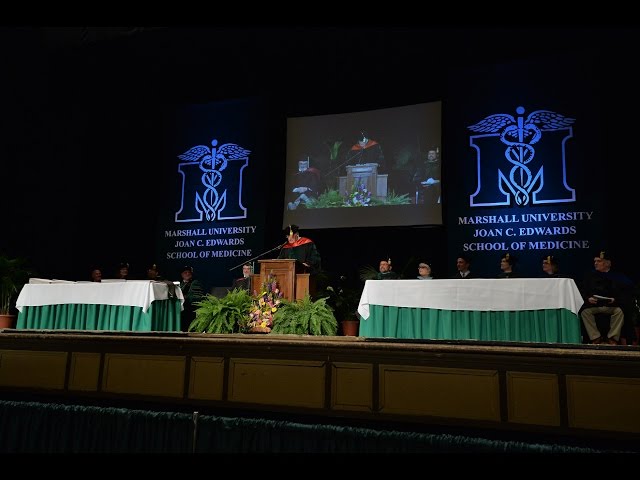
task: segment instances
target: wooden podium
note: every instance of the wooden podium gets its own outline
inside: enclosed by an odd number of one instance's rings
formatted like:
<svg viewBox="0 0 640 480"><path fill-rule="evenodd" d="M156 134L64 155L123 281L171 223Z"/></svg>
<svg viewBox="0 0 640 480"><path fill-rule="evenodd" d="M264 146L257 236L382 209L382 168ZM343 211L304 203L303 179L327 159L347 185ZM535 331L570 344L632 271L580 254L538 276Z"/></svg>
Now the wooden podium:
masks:
<svg viewBox="0 0 640 480"><path fill-rule="evenodd" d="M340 195L345 196L350 194L355 184L362 184L377 198L383 200L387 198L387 186L388 174L377 174L378 163L367 163L367 164L347 165L346 168L347 175L339 177L338 182L338 188Z"/></svg>
<svg viewBox="0 0 640 480"><path fill-rule="evenodd" d="M275 276L284 298L290 301L301 299L308 293L310 293L310 275L307 273L303 273L304 267L294 259L267 259L258 261L260 265L260 284L253 287L259 293L261 286L267 279L270 274Z"/></svg>

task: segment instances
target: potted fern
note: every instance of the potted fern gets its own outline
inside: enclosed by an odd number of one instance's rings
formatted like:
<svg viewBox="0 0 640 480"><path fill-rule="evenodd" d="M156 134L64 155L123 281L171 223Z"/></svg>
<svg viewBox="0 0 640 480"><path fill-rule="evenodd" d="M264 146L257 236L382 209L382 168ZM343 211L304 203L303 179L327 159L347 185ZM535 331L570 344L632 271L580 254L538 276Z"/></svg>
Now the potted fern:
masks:
<svg viewBox="0 0 640 480"><path fill-rule="evenodd" d="M188 331L193 332L221 334L236 333L240 331L241 326L245 323L252 304L252 298L246 290L237 288L231 291L225 297L219 298L212 295L206 295L201 301L193 303L196 307L195 314L195 318L189 326Z"/></svg>
<svg viewBox="0 0 640 480"><path fill-rule="evenodd" d="M29 279L30 273L25 267L25 263L24 259L18 258L10 258L0 255L0 328L14 328L16 316L15 311L15 301L20 290Z"/></svg>
<svg viewBox="0 0 640 480"><path fill-rule="evenodd" d="M274 315L272 333L279 334L320 335L326 335L335 336L337 332L337 321L330 306L326 302L327 298L320 298L314 301L308 294L305 297L294 302L283 302Z"/></svg>

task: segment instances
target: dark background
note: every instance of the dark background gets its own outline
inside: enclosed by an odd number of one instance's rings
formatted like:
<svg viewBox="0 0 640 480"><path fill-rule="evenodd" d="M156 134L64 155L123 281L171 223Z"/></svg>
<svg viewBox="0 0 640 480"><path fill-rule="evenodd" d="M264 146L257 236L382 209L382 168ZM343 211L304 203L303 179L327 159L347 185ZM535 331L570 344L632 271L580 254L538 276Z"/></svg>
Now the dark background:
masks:
<svg viewBox="0 0 640 480"><path fill-rule="evenodd" d="M584 174L598 176L597 186L605 200L607 245L616 252L615 265L637 280L640 269L635 231L638 218L637 145L639 31L634 28L529 27L524 29L449 27L211 27L207 28L93 27L61 28L9 27L0 28L0 53L4 69L0 78L0 202L1 206L0 252L13 256L26 256L42 278L88 279L91 266L101 265L106 279L114 274L118 261L128 259L134 275L142 278L148 264L155 261L156 215L143 215L146 203L163 196L163 169L155 168L152 160L165 156L163 134L167 121L185 105L256 96L264 101L270 121L265 127L268 137L270 201L265 202L265 247L281 243L287 117L349 112L442 100L444 113L456 92L449 87L452 78L467 71L494 73L497 66L526 61L555 64L564 58L589 58L597 89L588 100L601 117L603 154L597 169ZM325 269L356 281L357 269L391 255L397 272L406 266L409 279L415 274L415 257L433 261L435 277L446 277L454 270L456 251L450 251L445 227L384 227L302 231L317 242ZM443 218L449 218L446 196L462 172L447 169L448 145L455 137L443 116Z"/></svg>

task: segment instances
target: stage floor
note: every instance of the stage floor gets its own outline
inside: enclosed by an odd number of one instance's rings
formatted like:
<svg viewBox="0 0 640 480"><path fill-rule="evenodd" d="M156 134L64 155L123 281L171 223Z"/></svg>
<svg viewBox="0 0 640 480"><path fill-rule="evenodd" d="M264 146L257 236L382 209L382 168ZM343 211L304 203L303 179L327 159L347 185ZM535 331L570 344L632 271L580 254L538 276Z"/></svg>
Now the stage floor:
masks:
<svg viewBox="0 0 640 480"><path fill-rule="evenodd" d="M74 331L56 330L0 330L0 392L26 398L43 395L51 399L105 401L144 402L164 408L232 410L279 413L294 417L304 415L365 421L370 424L396 422L412 425L436 425L586 437L635 438L640 432L640 416L636 413L640 400L640 347L618 346L442 340L408 340L377 338L258 334L218 335L172 332Z"/></svg>

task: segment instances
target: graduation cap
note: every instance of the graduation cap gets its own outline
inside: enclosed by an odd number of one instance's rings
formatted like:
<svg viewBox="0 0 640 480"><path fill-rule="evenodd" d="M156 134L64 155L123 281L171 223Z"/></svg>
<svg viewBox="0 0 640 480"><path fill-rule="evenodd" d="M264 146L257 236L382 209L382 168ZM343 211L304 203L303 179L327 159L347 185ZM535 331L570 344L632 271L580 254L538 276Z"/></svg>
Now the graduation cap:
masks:
<svg viewBox="0 0 640 480"><path fill-rule="evenodd" d="M604 260L608 260L611 261L612 259L612 258L609 252L604 250L600 250L596 256L597 257Z"/></svg>
<svg viewBox="0 0 640 480"><path fill-rule="evenodd" d="M124 269L124 268L128 269L130 268L129 263L125 262L121 262L119 265L119 269Z"/></svg>
<svg viewBox="0 0 640 480"><path fill-rule="evenodd" d="M420 268L431 268L429 263L427 262L420 262L418 266Z"/></svg>
<svg viewBox="0 0 640 480"><path fill-rule="evenodd" d="M358 140L359 142L363 142L367 140L369 138L367 132L365 131L361 131L358 135Z"/></svg>
<svg viewBox="0 0 640 480"><path fill-rule="evenodd" d="M516 264L517 260L517 258L508 252L501 258L504 258L509 264L509 265L513 266Z"/></svg>
<svg viewBox="0 0 640 480"><path fill-rule="evenodd" d="M190 271L188 272L193 273L193 267L191 266L185 266L181 269L181 273L185 272L186 271Z"/></svg>
<svg viewBox="0 0 640 480"><path fill-rule="evenodd" d="M558 265L558 261L556 257L552 255L548 255L542 258L543 262L543 263L547 263L553 265Z"/></svg>
<svg viewBox="0 0 640 480"><path fill-rule="evenodd" d="M299 232L299 226L298 226L294 224L289 224L291 225L287 225L283 230L283 234L284 232L285 236L290 236L295 234Z"/></svg>

